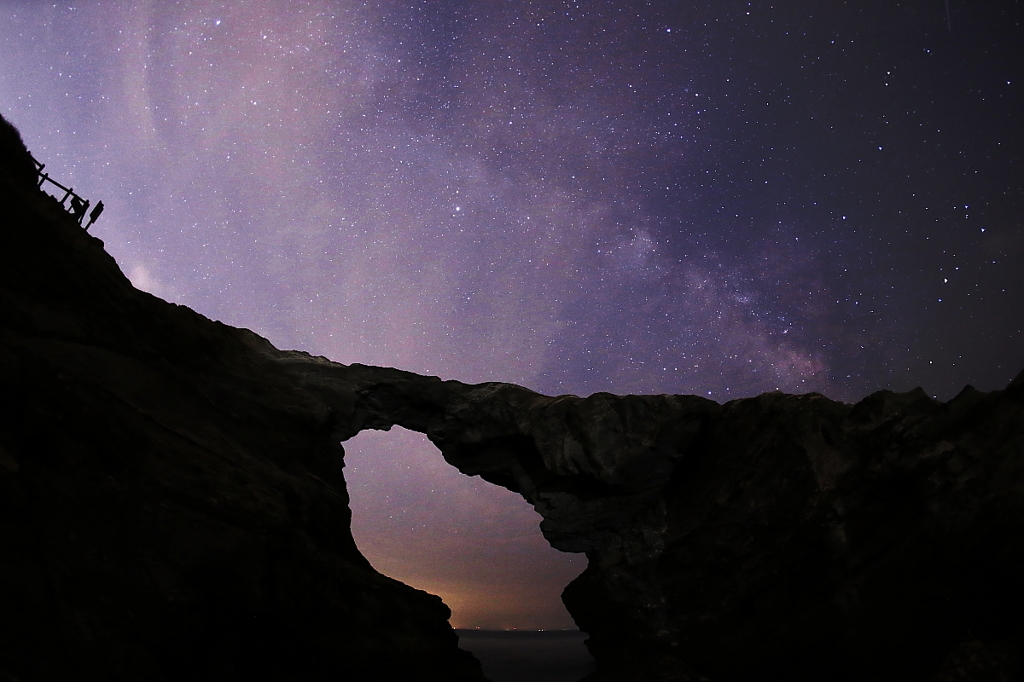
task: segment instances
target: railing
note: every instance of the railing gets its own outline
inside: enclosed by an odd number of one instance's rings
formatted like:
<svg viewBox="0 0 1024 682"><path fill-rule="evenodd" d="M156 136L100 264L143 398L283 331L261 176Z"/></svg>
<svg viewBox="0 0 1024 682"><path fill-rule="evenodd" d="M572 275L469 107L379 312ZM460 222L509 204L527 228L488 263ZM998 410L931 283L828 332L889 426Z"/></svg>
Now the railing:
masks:
<svg viewBox="0 0 1024 682"><path fill-rule="evenodd" d="M43 189L44 183L50 183L60 190L64 191L64 195L58 200L61 206L73 216L78 224L83 226L87 230L97 220L104 210L103 202L99 201L88 216L89 220L83 225L90 203L74 192L72 188L67 187L50 178L48 174L43 172L45 165L32 157L37 167L38 178L38 188ZM51 195L56 200L57 196Z"/></svg>

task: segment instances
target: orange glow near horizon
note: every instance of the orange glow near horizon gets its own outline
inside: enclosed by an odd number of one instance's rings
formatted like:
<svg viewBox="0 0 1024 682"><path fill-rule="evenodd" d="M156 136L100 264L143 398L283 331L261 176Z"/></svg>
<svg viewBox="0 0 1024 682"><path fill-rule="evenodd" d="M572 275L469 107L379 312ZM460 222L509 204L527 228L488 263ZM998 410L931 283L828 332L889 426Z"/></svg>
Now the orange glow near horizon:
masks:
<svg viewBox="0 0 1024 682"><path fill-rule="evenodd" d="M365 432L346 443L346 477L353 513L353 534L359 549L379 572L442 598L452 611L451 623L455 628L510 630L572 629L576 626L560 601L561 590L587 566L584 555L562 553L550 547L539 530L540 516L518 495L475 477L466 477L445 462L436 448L423 435L397 428L390 432Z"/></svg>

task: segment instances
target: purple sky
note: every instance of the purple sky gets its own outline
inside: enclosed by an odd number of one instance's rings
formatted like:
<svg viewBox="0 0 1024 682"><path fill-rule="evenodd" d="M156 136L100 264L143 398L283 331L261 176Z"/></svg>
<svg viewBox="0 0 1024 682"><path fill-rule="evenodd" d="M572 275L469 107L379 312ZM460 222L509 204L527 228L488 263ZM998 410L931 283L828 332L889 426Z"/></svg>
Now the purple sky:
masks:
<svg viewBox="0 0 1024 682"><path fill-rule="evenodd" d="M107 209L93 229L137 286L227 323L253 329L282 348L298 348L341 361L385 365L464 381L507 380L547 393L695 393L723 401L779 388L851 401L881 387L904 391L918 385L946 400L968 382L984 390L1003 386L1024 367L1024 120L1021 2L774 2L412 2L89 2L49 4L3 0L0 6L0 107L53 176ZM347 449L357 542L379 570L445 597L459 626L560 627L572 625L556 596L586 560L550 550L538 533L536 514L516 495L455 473L418 434L361 434Z"/></svg>

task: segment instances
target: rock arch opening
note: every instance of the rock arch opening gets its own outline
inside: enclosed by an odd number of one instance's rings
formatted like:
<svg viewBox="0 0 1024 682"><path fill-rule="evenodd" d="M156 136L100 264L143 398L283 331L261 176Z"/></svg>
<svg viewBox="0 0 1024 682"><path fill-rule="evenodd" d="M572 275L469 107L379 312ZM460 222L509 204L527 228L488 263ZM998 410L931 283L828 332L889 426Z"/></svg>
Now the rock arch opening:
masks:
<svg viewBox="0 0 1024 682"><path fill-rule="evenodd" d="M527 630L557 630L577 627L560 600L561 590L586 567L585 555L564 553L552 548L539 531L540 517L520 495L475 477L466 476L447 463L423 434L396 427L389 432L363 431L345 443L345 477L351 500L353 536L361 552L379 572L441 597L452 611L451 625L460 629Z"/></svg>

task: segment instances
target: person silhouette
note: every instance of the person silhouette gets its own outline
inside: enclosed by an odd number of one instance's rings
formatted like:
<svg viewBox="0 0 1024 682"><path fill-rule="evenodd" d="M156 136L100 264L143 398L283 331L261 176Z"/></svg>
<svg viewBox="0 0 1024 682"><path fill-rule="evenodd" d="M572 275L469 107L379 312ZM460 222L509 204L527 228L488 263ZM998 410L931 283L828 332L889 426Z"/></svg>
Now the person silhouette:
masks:
<svg viewBox="0 0 1024 682"><path fill-rule="evenodd" d="M89 222L85 226L86 230L95 222L102 213L104 208L104 205L102 201L99 201L92 211L89 216Z"/></svg>
<svg viewBox="0 0 1024 682"><path fill-rule="evenodd" d="M84 201L76 195L72 195L71 200L71 212L76 221L81 224L89 205L89 201Z"/></svg>

